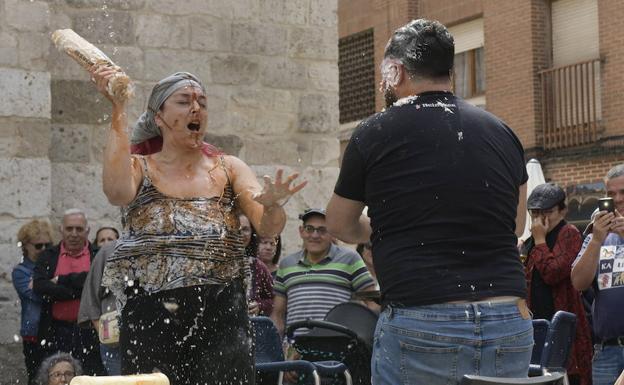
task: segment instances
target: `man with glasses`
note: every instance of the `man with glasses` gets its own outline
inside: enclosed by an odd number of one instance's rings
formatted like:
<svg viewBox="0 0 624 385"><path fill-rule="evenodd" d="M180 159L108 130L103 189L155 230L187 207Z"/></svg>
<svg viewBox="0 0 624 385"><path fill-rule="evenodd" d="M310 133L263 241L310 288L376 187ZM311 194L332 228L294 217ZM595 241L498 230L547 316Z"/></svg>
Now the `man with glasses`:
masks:
<svg viewBox="0 0 624 385"><path fill-rule="evenodd" d="M64 214L60 228L62 239L58 245L46 249L39 257L34 270L33 281L34 291L41 296L43 300L40 324L40 334L45 339L50 351L58 351L70 353L81 361L86 374L93 375L101 375L105 373L99 354L99 342L94 328L82 329L77 325L77 318L83 286L94 256L93 248L88 239L89 227L86 215L81 209L69 209Z"/></svg>
<svg viewBox="0 0 624 385"><path fill-rule="evenodd" d="M299 233L303 241L303 249L282 259L280 263L274 285L275 298L271 317L280 333L284 332L285 326L297 321L310 319L315 320L322 320L330 309L339 304L350 300L354 292L374 289L374 282L361 257L353 250L335 245L332 236L327 230L325 219L325 210L313 208L305 211L300 217L303 222L299 229Z"/></svg>

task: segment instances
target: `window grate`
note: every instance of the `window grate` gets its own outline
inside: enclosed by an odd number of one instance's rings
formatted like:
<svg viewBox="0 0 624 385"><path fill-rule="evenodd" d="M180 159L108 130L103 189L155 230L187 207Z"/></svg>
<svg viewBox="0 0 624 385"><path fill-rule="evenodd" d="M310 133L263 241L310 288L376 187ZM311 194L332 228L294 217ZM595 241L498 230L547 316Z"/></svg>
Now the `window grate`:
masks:
<svg viewBox="0 0 624 385"><path fill-rule="evenodd" d="M374 56L374 40L373 29L370 29L339 39L339 110L340 116L339 120L341 124L365 118L375 112L375 79Z"/></svg>

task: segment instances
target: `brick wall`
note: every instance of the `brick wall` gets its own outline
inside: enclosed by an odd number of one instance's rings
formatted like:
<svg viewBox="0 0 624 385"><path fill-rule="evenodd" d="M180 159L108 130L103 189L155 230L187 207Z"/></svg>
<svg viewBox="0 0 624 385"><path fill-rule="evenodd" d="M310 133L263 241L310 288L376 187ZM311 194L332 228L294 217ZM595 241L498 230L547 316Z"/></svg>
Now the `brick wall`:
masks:
<svg viewBox="0 0 624 385"><path fill-rule="evenodd" d="M598 1L599 33L600 54L604 61L602 65L602 94L602 113L604 130L603 137L624 135L624 99L621 92L624 81L624 37L622 33L624 22L624 8L619 1Z"/></svg>
<svg viewBox="0 0 624 385"><path fill-rule="evenodd" d="M542 162L545 179L556 183L564 187L572 185L599 182L603 180L608 170L614 166L619 164L624 163L624 156L620 155L611 155L604 157L598 157L591 159L569 159L561 158L549 160Z"/></svg>
<svg viewBox="0 0 624 385"><path fill-rule="evenodd" d="M418 0L418 17L437 20L448 26L479 17L483 14L484 4L484 0Z"/></svg>

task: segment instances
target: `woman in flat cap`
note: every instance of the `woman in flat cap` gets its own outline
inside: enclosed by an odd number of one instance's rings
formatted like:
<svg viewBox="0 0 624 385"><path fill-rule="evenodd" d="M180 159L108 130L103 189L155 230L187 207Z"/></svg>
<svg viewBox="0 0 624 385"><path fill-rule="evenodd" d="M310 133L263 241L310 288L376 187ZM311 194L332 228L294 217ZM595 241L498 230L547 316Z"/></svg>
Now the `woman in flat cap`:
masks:
<svg viewBox="0 0 624 385"><path fill-rule="evenodd" d="M103 189L111 204L122 206L123 233L105 267L102 284L116 295L121 313L120 341L123 374L148 373L157 370L167 375L173 385L214 383L219 384L254 384L253 352L244 283L247 266L237 212L242 211L261 235L274 236L281 232L285 223L284 204L289 197L304 187L305 182L292 187L296 174L283 178L279 169L274 181L265 175L265 185L262 189L252 171L241 159L224 154L203 141L207 124L207 99L204 87L198 78L187 72L178 72L159 81L152 90L146 111L132 127L132 136L128 139L126 103L110 96L106 91L107 83L116 70L108 67L98 67L91 71L98 90L112 102L112 122L104 153L103 170Z"/></svg>
<svg viewBox="0 0 624 385"><path fill-rule="evenodd" d="M591 381L591 365L592 349L590 329L579 292L573 288L570 277L572 265L582 245L581 234L576 227L566 222L564 218L567 212L566 195L562 188L552 183L546 183L537 186L530 195L526 203L532 220L531 236L525 243L527 258L525 262L529 307L533 313L533 318L551 320L556 311L562 310L576 314L577 318L576 337L567 368L570 384L590 385Z"/></svg>

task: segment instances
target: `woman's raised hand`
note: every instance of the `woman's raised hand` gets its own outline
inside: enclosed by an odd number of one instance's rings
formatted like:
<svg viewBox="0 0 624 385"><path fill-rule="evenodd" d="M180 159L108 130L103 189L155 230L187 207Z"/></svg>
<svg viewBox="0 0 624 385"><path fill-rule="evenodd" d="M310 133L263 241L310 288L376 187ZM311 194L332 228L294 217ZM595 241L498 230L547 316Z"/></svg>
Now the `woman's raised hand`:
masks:
<svg viewBox="0 0 624 385"><path fill-rule="evenodd" d="M274 183L270 176L266 175L263 177L265 184L262 191L253 195L253 199L266 207L284 206L290 197L305 187L307 180L301 183L292 187L291 188L291 183L298 177L298 173L292 174L283 180L283 169L277 169L275 181Z"/></svg>
<svg viewBox="0 0 624 385"><path fill-rule="evenodd" d="M96 87L100 93L104 95L109 101L115 105L123 106L126 101L124 100L116 100L115 97L108 92L108 84L110 80L114 75L120 71L118 68L109 66L98 66L94 65L89 72L90 72L91 76L91 81L95 83Z"/></svg>

